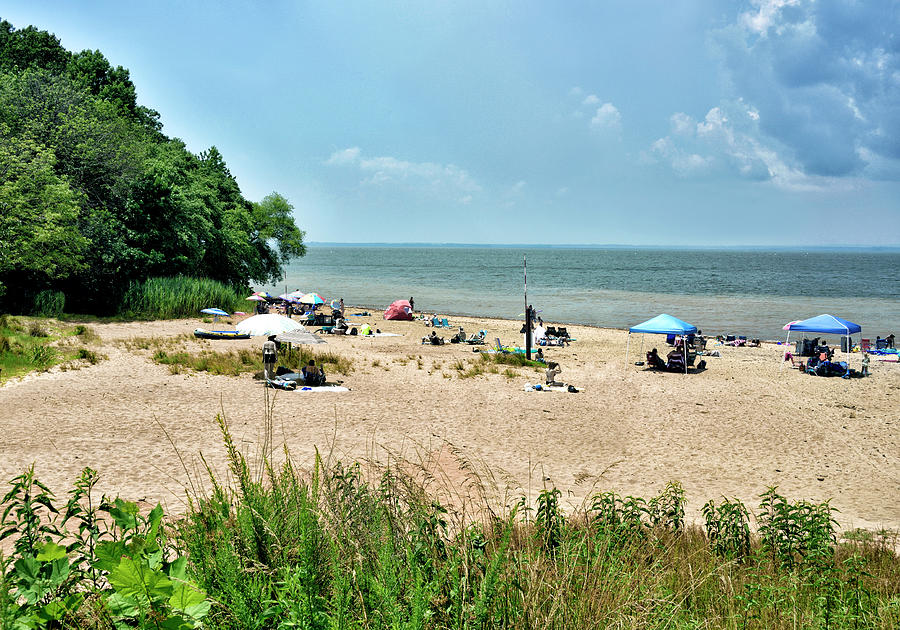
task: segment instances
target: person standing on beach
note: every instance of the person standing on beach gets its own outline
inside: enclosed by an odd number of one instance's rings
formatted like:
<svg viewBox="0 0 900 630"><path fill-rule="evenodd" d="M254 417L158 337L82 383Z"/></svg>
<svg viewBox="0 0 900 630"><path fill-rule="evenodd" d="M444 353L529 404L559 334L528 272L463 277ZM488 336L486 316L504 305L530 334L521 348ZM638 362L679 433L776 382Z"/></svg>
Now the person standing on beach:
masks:
<svg viewBox="0 0 900 630"><path fill-rule="evenodd" d="M863 355L861 372L862 376L868 376L869 374L870 357L868 353L864 351Z"/></svg>
<svg viewBox="0 0 900 630"><path fill-rule="evenodd" d="M344 302L343 298L340 298L339 305L340 315L342 319L344 316Z"/></svg>
<svg viewBox="0 0 900 630"><path fill-rule="evenodd" d="M413 311L414 311L414 299L412 296L409 298L410 310Z"/></svg>
<svg viewBox="0 0 900 630"><path fill-rule="evenodd" d="M275 375L275 364L277 361L277 348L275 342L275 336L271 335L263 345L263 361L265 378L268 380L274 379Z"/></svg>
<svg viewBox="0 0 900 630"><path fill-rule="evenodd" d="M892 349L896 346L894 346L895 340L895 335L892 333L886 337L887 347Z"/></svg>

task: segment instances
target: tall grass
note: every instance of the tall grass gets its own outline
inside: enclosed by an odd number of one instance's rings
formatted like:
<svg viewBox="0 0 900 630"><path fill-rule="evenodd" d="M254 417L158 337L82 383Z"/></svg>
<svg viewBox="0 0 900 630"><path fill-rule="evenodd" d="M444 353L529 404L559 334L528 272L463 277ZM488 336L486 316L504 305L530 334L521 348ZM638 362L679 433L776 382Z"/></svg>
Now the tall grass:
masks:
<svg viewBox="0 0 900 630"><path fill-rule="evenodd" d="M243 288L235 288L213 280L181 276L151 278L142 282L134 282L124 294L120 307L120 313L127 317L153 319L170 319L184 317L197 317L203 308L220 308L232 313L247 304L244 300L247 290Z"/></svg>
<svg viewBox="0 0 900 630"><path fill-rule="evenodd" d="M63 313L65 306L65 294L61 291L43 290L36 295L33 302L32 314L43 317L59 317Z"/></svg>
<svg viewBox="0 0 900 630"><path fill-rule="evenodd" d="M684 489L672 482L650 499L602 492L564 515L560 490L545 487L534 503L524 497L507 505L488 502L489 489L467 462L459 462L468 478L449 490L456 508L440 505L434 496L434 475L412 462L395 460L382 465L345 464L317 454L309 472L295 467L288 453L274 453L272 407L267 408L262 452L252 459L239 450L223 417L217 417L230 468L225 477L206 470L208 492L190 491L190 512L170 527L161 527L162 509L145 514L121 499L90 500L97 473L86 468L63 508L36 478L32 467L14 480L0 504L0 538L11 537L11 557L0 557L0 627L201 627L214 629L349 628L561 628L884 629L900 627L900 560L893 551L898 540L877 536L838 541L830 504L790 500L771 488L762 494L756 515L737 500L706 504L704 528L684 524ZM747 536L751 517L760 523L759 535Z"/></svg>
<svg viewBox="0 0 900 630"><path fill-rule="evenodd" d="M310 473L299 471L285 453L278 464L269 452L259 467L236 449L224 420L218 419L230 459L228 480L210 474L211 494L197 498L179 530L194 578L215 602L206 623L209 628L725 628L729 629L848 628L895 628L900 621L900 563L890 542L837 542L829 505L791 502L772 489L761 496L760 520L768 529L744 545L715 545L717 539L743 540L745 510L732 501L708 510L707 531L684 523L684 491L674 482L650 499L600 493L569 515L562 514L559 490L545 489L533 505L524 498L511 506L486 504L451 510L437 503L422 483L428 476L407 461L379 467L347 465L317 456ZM486 520L473 519L472 514L489 514Z"/></svg>

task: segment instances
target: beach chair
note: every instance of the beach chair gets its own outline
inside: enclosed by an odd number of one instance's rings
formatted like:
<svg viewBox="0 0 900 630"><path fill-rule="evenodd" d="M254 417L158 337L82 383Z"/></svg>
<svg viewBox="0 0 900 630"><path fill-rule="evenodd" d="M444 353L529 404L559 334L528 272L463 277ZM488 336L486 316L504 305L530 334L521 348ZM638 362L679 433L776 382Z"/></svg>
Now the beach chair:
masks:
<svg viewBox="0 0 900 630"><path fill-rule="evenodd" d="M448 318L442 318L440 321L440 326L446 328L450 328L450 324L449 323Z"/></svg>
<svg viewBox="0 0 900 630"><path fill-rule="evenodd" d="M569 334L566 327L559 327L557 330L557 335L558 337L567 339L569 338Z"/></svg>
<svg viewBox="0 0 900 630"><path fill-rule="evenodd" d="M867 352L872 349L871 348L871 339L863 338L860 342L860 348L861 352Z"/></svg>
<svg viewBox="0 0 900 630"><path fill-rule="evenodd" d="M512 347L507 347L503 346L498 336L496 339L496 345L492 349L498 352L503 353L509 353L513 351Z"/></svg>

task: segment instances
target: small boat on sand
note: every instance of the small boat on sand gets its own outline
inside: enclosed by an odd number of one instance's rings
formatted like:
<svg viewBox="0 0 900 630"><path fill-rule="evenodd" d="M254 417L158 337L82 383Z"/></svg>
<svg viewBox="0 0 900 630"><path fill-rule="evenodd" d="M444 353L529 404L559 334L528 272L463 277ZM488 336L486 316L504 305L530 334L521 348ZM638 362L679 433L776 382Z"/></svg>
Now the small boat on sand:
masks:
<svg viewBox="0 0 900 630"><path fill-rule="evenodd" d="M211 331L200 328L194 330L194 336L203 339L249 339L250 335L246 333L241 333L235 330L225 331Z"/></svg>

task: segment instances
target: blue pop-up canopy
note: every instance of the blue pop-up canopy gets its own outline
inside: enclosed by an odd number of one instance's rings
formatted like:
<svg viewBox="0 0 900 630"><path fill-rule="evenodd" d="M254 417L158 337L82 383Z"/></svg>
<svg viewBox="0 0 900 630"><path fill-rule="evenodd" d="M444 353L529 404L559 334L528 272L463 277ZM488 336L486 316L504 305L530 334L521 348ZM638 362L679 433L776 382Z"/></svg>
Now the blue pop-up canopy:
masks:
<svg viewBox="0 0 900 630"><path fill-rule="evenodd" d="M836 334L848 338L847 348L850 348L849 336L852 334L861 332L861 326L857 324L829 314L823 314L818 316L803 320L791 322L783 328L788 331L785 343L786 346L789 342L791 331L812 332L816 332L826 334ZM782 360L781 368L785 364Z"/></svg>
<svg viewBox="0 0 900 630"><path fill-rule="evenodd" d="M827 334L836 334L844 336L848 336L852 334L861 332L861 327L857 324L829 314L823 314L815 317L790 323L785 328L790 331L817 332Z"/></svg>
<svg viewBox="0 0 900 630"><path fill-rule="evenodd" d="M677 334L681 335L693 333L696 333L697 327L670 315L666 314L661 314L653 318L630 328L629 332L657 334Z"/></svg>
<svg viewBox="0 0 900 630"><path fill-rule="evenodd" d="M628 341L626 345L626 368L627 370L630 339L630 333L669 334L685 335L697 332L697 327L670 315L666 314L661 314L629 329ZM687 343L684 344L685 360L685 373L687 373Z"/></svg>

